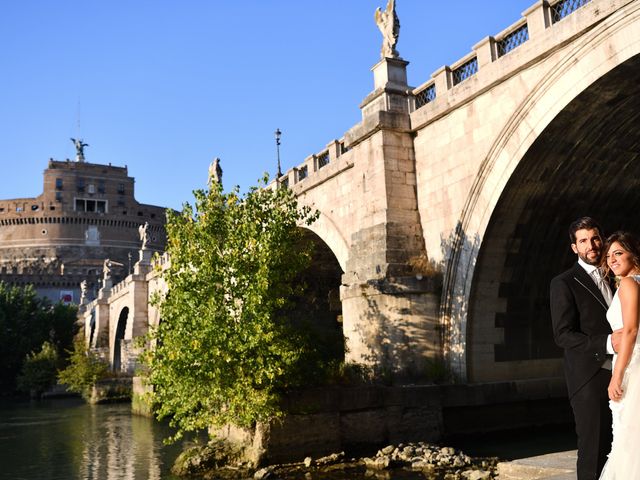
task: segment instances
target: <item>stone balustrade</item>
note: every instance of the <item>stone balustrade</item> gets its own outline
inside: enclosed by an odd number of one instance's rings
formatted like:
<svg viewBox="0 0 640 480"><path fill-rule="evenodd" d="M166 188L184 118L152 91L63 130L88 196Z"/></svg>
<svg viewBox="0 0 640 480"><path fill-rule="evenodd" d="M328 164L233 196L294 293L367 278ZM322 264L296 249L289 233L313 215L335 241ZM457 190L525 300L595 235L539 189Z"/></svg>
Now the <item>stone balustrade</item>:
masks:
<svg viewBox="0 0 640 480"><path fill-rule="evenodd" d="M550 28L592 0L562 0L551 2L544 0L539 0L523 13L523 17L496 35L486 37L473 46L473 51L450 66L446 65L438 69L432 74L430 79L413 90L414 101L412 110L416 110L437 99L449 96L449 91L483 69L489 67L495 62L524 44L528 41L538 39Z"/></svg>
<svg viewBox="0 0 640 480"><path fill-rule="evenodd" d="M523 13L523 17L494 36L487 36L475 45L470 53L450 65L445 65L434 72L430 79L411 91L410 110L415 111L434 101L449 97L451 90L490 66L530 40L535 40L541 36L558 22L577 11L593 0L560 0L549 2L545 0L539 0ZM306 158L304 162L286 171L278 180L279 184L291 187L302 183L311 184L310 178L317 176L325 168L349 150L344 137L340 139L332 141L321 151ZM454 102L465 101L460 94L456 98L448 100ZM269 187L274 188L276 183L275 178ZM306 190L304 186L300 185L299 190Z"/></svg>

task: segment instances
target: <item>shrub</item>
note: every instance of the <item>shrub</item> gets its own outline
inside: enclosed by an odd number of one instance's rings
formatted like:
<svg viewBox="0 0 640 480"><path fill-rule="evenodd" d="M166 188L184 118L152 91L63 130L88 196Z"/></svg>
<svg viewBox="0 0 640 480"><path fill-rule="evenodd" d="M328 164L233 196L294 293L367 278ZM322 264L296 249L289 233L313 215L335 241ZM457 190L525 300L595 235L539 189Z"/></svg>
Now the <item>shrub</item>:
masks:
<svg viewBox="0 0 640 480"><path fill-rule="evenodd" d="M302 374L317 356L310 338L294 326L286 314L295 296L302 294L303 285L295 281L310 262L310 245L305 242L299 225L310 225L317 216L307 208L299 208L293 194L286 188L253 188L241 198L237 190L225 195L220 184L214 184L210 191L197 190L195 208L186 203L181 214L169 211L167 227L170 264L164 273L169 291L160 301L162 321L152 340L157 347L148 354L150 382L154 387L152 401L159 405L156 413L161 417L169 417L177 430L176 438L187 432L227 423L246 426L281 415L281 400L283 392L306 381Z"/></svg>
<svg viewBox="0 0 640 480"><path fill-rule="evenodd" d="M38 396L45 391L51 388L56 382L57 371L59 364L59 356L55 347L49 342L43 342L40 352L33 352L27 355L20 374L17 379L17 385L19 390L32 393L32 396Z"/></svg>
<svg viewBox="0 0 640 480"><path fill-rule="evenodd" d="M58 381L63 384L67 385L68 389L74 392L81 394L86 400L90 398L92 387L100 380L108 376L109 368L108 363L86 348L83 338L77 338L74 342L74 348L70 352L69 365L58 374Z"/></svg>

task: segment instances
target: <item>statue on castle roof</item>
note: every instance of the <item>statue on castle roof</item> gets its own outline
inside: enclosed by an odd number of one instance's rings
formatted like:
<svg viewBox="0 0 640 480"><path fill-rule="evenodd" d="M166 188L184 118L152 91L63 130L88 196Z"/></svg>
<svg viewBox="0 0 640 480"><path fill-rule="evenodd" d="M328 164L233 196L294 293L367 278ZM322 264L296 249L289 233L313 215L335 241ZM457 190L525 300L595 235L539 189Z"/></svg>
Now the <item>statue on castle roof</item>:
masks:
<svg viewBox="0 0 640 480"><path fill-rule="evenodd" d="M208 185L211 189L213 182L221 184L223 171L220 165L220 158L216 157L210 165L209 168Z"/></svg>
<svg viewBox="0 0 640 480"><path fill-rule="evenodd" d="M72 143L73 142L76 149L76 161L80 162L84 162L85 161L84 152L84 147L89 146L89 144L83 143L82 139L77 139L71 138Z"/></svg>
<svg viewBox="0 0 640 480"><path fill-rule="evenodd" d="M385 11L381 11L380 7L376 8L375 15L375 21L382 34L383 38L381 53L381 58L399 58L400 56L395 47L398 41L400 26L399 20L395 10L395 0L388 0Z"/></svg>

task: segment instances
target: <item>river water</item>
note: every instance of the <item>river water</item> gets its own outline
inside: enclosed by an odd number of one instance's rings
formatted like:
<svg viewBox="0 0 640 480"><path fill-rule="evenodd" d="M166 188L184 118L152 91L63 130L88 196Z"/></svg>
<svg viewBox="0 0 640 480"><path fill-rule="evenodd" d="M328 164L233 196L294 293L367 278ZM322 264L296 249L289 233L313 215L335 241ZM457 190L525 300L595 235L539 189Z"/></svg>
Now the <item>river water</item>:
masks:
<svg viewBox="0 0 640 480"><path fill-rule="evenodd" d="M129 403L92 406L76 399L29 402L0 403L0 480L178 480L169 470L184 444L164 445L162 441L172 433L169 427L152 419L131 414L131 407ZM453 445L474 456L497 456L510 459L538 455L549 452L575 449L575 436L570 425L561 427L530 430L522 434L492 437L485 434L477 438L458 439ZM360 468L348 471L299 473L292 473L281 480L424 480L430 477L423 473L398 469L373 475Z"/></svg>
<svg viewBox="0 0 640 480"><path fill-rule="evenodd" d="M129 404L121 404L90 406L79 400L52 400L39 402L5 403L0 405L0 480L117 480L139 480L178 479L169 473L171 465L181 449L181 445L165 446L162 441L171 433L168 427L148 418L131 415Z"/></svg>
<svg viewBox="0 0 640 480"><path fill-rule="evenodd" d="M14 403L0 403L0 480L179 480L170 473L170 468L183 446L178 444L168 446L163 444L163 439L172 434L168 426L148 418L132 415L130 404L119 404L90 406L78 399ZM293 474L282 480L340 480L377 479L366 475L363 470L325 474ZM425 476L419 472L396 471L386 472L379 476L380 480L425 480Z"/></svg>

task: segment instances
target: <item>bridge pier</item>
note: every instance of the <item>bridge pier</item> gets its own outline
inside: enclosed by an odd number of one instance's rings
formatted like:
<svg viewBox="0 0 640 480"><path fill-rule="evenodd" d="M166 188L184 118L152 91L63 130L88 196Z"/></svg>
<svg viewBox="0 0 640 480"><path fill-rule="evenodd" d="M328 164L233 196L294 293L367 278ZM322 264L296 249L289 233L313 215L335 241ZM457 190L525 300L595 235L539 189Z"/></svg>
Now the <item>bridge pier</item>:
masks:
<svg viewBox="0 0 640 480"><path fill-rule="evenodd" d="M363 168L352 175L358 180L351 194L357 194L358 186L369 201L360 207L358 226L351 236L349 254L342 279L341 295L344 333L346 344L346 362L364 365L370 368L376 377L395 382L414 381L418 379L432 379L441 365L441 342L438 324L439 294L438 282L439 274L428 263L418 208L416 185L415 158L409 115L411 98L406 75L407 62L399 58L385 58L373 67L374 91L361 103L362 121L344 136L353 157L353 163Z"/></svg>
<svg viewBox="0 0 640 480"><path fill-rule="evenodd" d="M346 341L346 362L368 366L377 378L395 383L414 382L420 380L436 380L444 374L441 358L440 333L438 316L439 304L439 294L431 278L402 277L390 281L386 279L371 280L367 283L343 287L341 293L343 317L343 328Z"/></svg>

